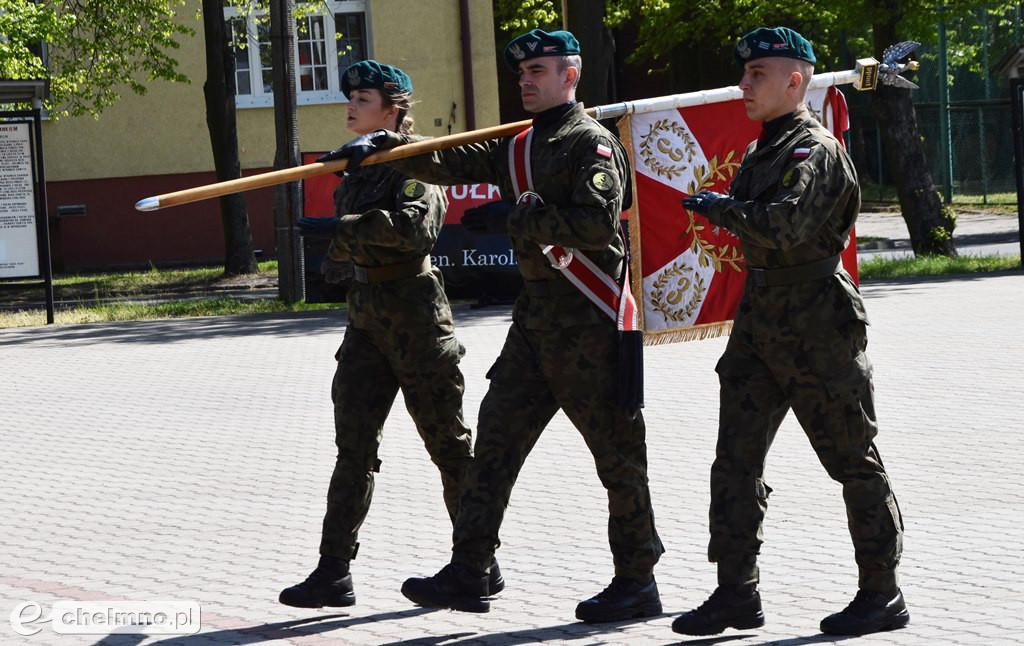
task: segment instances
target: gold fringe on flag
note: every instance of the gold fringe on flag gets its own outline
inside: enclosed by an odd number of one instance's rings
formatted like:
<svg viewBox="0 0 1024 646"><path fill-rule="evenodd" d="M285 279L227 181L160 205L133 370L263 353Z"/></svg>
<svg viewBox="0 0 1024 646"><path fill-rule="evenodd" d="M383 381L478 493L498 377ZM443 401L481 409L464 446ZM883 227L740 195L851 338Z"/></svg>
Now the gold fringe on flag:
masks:
<svg viewBox="0 0 1024 646"><path fill-rule="evenodd" d="M728 336L732 329L732 320L723 321L696 325L686 328L664 330L644 331L644 345L651 346L679 342L693 341Z"/></svg>

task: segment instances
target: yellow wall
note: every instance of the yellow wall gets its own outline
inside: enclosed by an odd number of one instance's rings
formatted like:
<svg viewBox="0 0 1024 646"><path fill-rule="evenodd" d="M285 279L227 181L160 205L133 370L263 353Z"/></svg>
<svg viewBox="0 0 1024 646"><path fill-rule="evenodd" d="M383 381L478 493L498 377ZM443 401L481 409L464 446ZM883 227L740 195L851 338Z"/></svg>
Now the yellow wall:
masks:
<svg viewBox="0 0 1024 646"><path fill-rule="evenodd" d="M211 171L213 167L203 94L205 55L202 24L193 20L199 1L180 12L180 19L196 29L195 37L181 40L181 48L174 53L180 64L180 71L193 81L188 85L160 81L148 83L148 93L140 97L126 89L122 100L104 111L98 121L86 116L45 123L43 133L48 181L74 180ZM459 0L369 0L368 19L373 58L401 67L412 78L415 90L413 111L418 133L434 136L445 135L453 102L457 105L452 133L465 131L459 11ZM477 128L498 123L497 74L494 50L491 2L470 2ZM331 150L352 137L344 128L344 103L298 106L300 149L304 151ZM240 152L243 168L272 167L275 148L273 107L237 110ZM434 119L441 119L441 127L434 127Z"/></svg>

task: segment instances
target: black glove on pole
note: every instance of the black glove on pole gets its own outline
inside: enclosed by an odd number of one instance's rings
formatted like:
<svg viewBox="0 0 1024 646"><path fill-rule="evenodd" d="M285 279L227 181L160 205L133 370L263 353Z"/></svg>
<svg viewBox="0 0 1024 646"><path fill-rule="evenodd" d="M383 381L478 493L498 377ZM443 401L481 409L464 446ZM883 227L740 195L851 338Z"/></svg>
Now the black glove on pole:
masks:
<svg viewBox="0 0 1024 646"><path fill-rule="evenodd" d="M401 142L398 135L384 129L379 129L369 133L361 135L338 148L317 158L316 162L326 162L341 159L348 159L347 171L353 171L358 168L364 159L377 150L393 147Z"/></svg>
<svg viewBox="0 0 1024 646"><path fill-rule="evenodd" d="M713 192L704 190L696 194L682 199L681 203L683 207L694 212L706 215L714 204L723 199L727 199L727 196Z"/></svg>

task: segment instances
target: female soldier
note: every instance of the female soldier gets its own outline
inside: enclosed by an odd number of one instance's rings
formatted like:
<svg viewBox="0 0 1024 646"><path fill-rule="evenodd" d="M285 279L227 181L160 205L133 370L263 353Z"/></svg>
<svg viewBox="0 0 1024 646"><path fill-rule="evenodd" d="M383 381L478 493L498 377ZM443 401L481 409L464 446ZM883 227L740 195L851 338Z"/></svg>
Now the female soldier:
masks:
<svg viewBox="0 0 1024 646"><path fill-rule="evenodd" d="M358 552L357 533L371 502L383 425L399 390L430 456L441 473L444 502L453 521L456 515L460 482L471 458L471 432L463 420L462 401L464 381L458 365L465 351L454 335L454 325L439 269L431 266L429 255L443 223L448 200L440 188L411 179L383 165L371 165L347 173L335 193L336 218L301 218L297 225L305 235L329 235L331 242L323 269L328 280L337 280L351 266L352 280L347 292L349 323L336 357L338 363L332 387L338 456L328 491L318 566L304 582L281 591L279 602L296 607L348 606L356 603L348 564ZM342 77L342 89L348 100L346 129L361 135L380 129L410 133L413 121L408 115L412 85L407 74L395 67L368 60L351 65ZM499 574L492 576L492 594L504 586Z"/></svg>

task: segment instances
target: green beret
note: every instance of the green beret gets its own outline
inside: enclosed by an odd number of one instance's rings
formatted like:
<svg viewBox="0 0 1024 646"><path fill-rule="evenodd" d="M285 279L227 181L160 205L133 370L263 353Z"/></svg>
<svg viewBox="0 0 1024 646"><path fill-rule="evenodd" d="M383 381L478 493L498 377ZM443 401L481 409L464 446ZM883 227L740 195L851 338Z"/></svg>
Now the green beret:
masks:
<svg viewBox="0 0 1024 646"><path fill-rule="evenodd" d="M580 51L579 43L572 33L565 31L546 32L538 28L512 39L504 49L504 56L508 65L514 72L518 72L520 62L534 58L548 56L579 55Z"/></svg>
<svg viewBox="0 0 1024 646"><path fill-rule="evenodd" d="M797 32L789 28L783 27L760 28L753 31L740 38L734 48L733 53L736 61L742 68L746 62L764 57L784 57L802 60L815 65L816 60L811 43Z"/></svg>
<svg viewBox="0 0 1024 646"><path fill-rule="evenodd" d="M343 93L348 99L352 90L377 89L387 93L399 92L410 93L414 90L411 80L407 74L397 67L380 63L374 60L364 60L351 65L342 76L341 83Z"/></svg>

